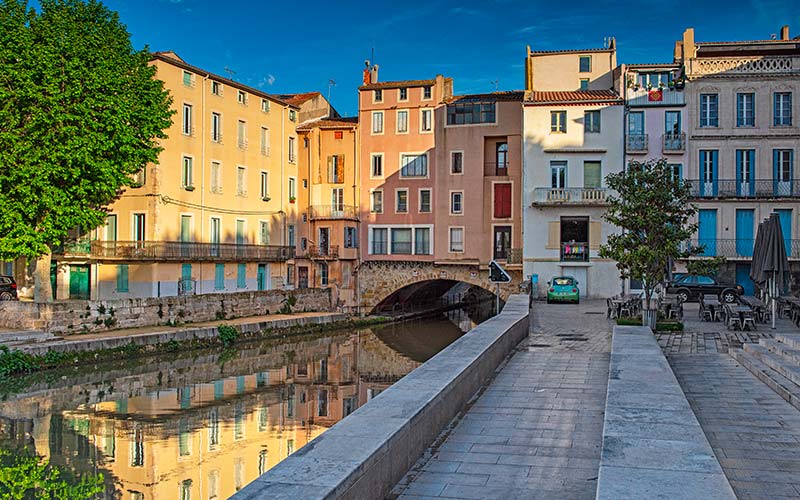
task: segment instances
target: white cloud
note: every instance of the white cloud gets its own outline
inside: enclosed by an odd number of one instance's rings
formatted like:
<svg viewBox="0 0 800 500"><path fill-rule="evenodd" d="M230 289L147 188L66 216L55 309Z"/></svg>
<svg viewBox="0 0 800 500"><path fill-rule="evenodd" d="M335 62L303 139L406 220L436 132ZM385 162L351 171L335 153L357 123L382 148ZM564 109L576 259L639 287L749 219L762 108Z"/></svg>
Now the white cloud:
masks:
<svg viewBox="0 0 800 500"><path fill-rule="evenodd" d="M262 89L265 86L269 85L269 86L273 85L276 80L275 76L271 74L268 74L268 75L262 78L259 82L257 86Z"/></svg>

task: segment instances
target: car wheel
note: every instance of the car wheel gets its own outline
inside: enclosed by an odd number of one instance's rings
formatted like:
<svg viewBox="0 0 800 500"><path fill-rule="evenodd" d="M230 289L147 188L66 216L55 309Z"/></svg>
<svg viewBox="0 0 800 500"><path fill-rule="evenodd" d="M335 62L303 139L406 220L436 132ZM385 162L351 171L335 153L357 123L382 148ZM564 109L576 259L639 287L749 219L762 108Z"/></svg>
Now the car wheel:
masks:
<svg viewBox="0 0 800 500"><path fill-rule="evenodd" d="M547 300L547 304L552 304L552 300L548 298Z"/></svg>
<svg viewBox="0 0 800 500"><path fill-rule="evenodd" d="M736 293L731 290L726 290L722 292L722 293L721 301L729 304L736 302Z"/></svg>
<svg viewBox="0 0 800 500"><path fill-rule="evenodd" d="M4 292L0 293L0 300L4 301L8 301L13 300L13 295L9 292Z"/></svg>
<svg viewBox="0 0 800 500"><path fill-rule="evenodd" d="M577 299L576 302L576 304L580 304L580 299Z"/></svg>
<svg viewBox="0 0 800 500"><path fill-rule="evenodd" d="M676 294L678 299L682 302L687 302L689 298L689 292L685 290L681 290Z"/></svg>

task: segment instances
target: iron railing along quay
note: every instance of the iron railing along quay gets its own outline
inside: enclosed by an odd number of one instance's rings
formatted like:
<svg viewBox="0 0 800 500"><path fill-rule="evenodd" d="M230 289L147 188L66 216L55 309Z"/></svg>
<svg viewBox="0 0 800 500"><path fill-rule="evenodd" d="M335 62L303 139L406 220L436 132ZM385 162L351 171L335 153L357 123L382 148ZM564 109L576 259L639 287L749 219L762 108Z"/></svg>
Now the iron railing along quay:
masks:
<svg viewBox="0 0 800 500"><path fill-rule="evenodd" d="M176 241L92 241L91 245L90 256L98 260L153 261L195 262L204 261L214 262L231 261L238 262L251 261L280 262L288 260L294 257L294 248L289 246L219 243L184 242Z"/></svg>
<svg viewBox="0 0 800 500"><path fill-rule="evenodd" d="M309 219L313 220L328 219L347 219L358 220L359 216L359 212L358 207L347 205L313 205L309 207Z"/></svg>
<svg viewBox="0 0 800 500"><path fill-rule="evenodd" d="M748 180L730 179L716 179L712 180L694 179L686 179L691 189L690 195L695 198L784 198L800 196L800 180L792 180L780 181L773 179L752 179Z"/></svg>
<svg viewBox="0 0 800 500"><path fill-rule="evenodd" d="M607 194L612 194L610 190L603 188L581 188L534 188L534 204L605 204L606 200Z"/></svg>

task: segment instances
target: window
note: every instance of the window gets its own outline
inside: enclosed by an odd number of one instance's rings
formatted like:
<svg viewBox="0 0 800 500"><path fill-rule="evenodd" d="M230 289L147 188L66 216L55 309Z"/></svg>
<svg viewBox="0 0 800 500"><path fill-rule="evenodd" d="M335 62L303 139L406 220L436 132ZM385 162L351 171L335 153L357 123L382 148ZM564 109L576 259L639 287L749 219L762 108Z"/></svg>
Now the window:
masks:
<svg viewBox="0 0 800 500"><path fill-rule="evenodd" d="M288 116L290 121L295 122L297 119L297 115L295 110L291 109L289 109L288 112Z"/></svg>
<svg viewBox="0 0 800 500"><path fill-rule="evenodd" d="M219 500L219 477L220 475L218 470L214 470L208 474L208 500Z"/></svg>
<svg viewBox="0 0 800 500"><path fill-rule="evenodd" d="M193 190L192 176L193 172L193 158L184 155L182 162L182 188L189 190Z"/></svg>
<svg viewBox="0 0 800 500"><path fill-rule="evenodd" d="M219 96L223 95L222 94L222 84L218 82L212 80L211 84L211 88L212 94Z"/></svg>
<svg viewBox="0 0 800 500"><path fill-rule="evenodd" d="M450 125L476 124L483 123L495 123L495 103L470 102L466 100L468 102L458 102L447 105L446 109L447 113L447 124Z"/></svg>
<svg viewBox="0 0 800 500"><path fill-rule="evenodd" d="M736 121L737 127L750 127L755 126L754 93L737 93L736 98Z"/></svg>
<svg viewBox="0 0 800 500"><path fill-rule="evenodd" d="M424 154L401 154L401 168L400 177L427 177L428 171L427 155L423 153Z"/></svg>
<svg viewBox="0 0 800 500"><path fill-rule="evenodd" d="M419 192L419 213L427 213L431 212L431 189L421 189Z"/></svg>
<svg viewBox="0 0 800 500"><path fill-rule="evenodd" d="M432 109L423 109L419 112L421 113L420 120L420 130L423 132L430 132L432 129Z"/></svg>
<svg viewBox="0 0 800 500"><path fill-rule="evenodd" d="M344 209L344 188L331 188L331 207L334 215L339 216L343 215Z"/></svg>
<svg viewBox="0 0 800 500"><path fill-rule="evenodd" d="M237 127L237 141L239 149L246 149L247 145L246 132L246 122L239 119Z"/></svg>
<svg viewBox="0 0 800 500"><path fill-rule="evenodd" d="M358 231L356 227L344 227L344 248L358 248Z"/></svg>
<svg viewBox="0 0 800 500"><path fill-rule="evenodd" d="M566 133L566 111L551 111L551 133Z"/></svg>
<svg viewBox="0 0 800 500"><path fill-rule="evenodd" d="M409 228L391 228L391 254L412 254L412 230Z"/></svg>
<svg viewBox="0 0 800 500"><path fill-rule="evenodd" d="M263 156L270 156L270 146L269 144L270 140L269 133L269 129L265 127L261 127L260 138L260 151Z"/></svg>
<svg viewBox="0 0 800 500"><path fill-rule="evenodd" d="M373 102L379 103L378 102L383 102L382 90L380 89L375 89L373 95Z"/></svg>
<svg viewBox="0 0 800 500"><path fill-rule="evenodd" d="M211 119L211 140L214 142L221 142L221 117L220 113L213 112Z"/></svg>
<svg viewBox="0 0 800 500"><path fill-rule="evenodd" d="M379 190L371 191L371 207L370 211L373 213L383 213L383 191Z"/></svg>
<svg viewBox="0 0 800 500"><path fill-rule="evenodd" d="M451 154L451 174L463 174L463 151L452 151Z"/></svg>
<svg viewBox="0 0 800 500"><path fill-rule="evenodd" d="M583 73L590 72L591 72L591 56L586 55L588 56L580 56L579 61L579 72Z"/></svg>
<svg viewBox="0 0 800 500"><path fill-rule="evenodd" d="M130 448L129 452L130 464L133 467L142 467L144 464L144 434L142 429L138 427L134 428L132 437L130 443Z"/></svg>
<svg viewBox="0 0 800 500"><path fill-rule="evenodd" d="M211 192L217 194L222 193L222 185L221 174L222 176L221 166L220 162L212 161L211 164Z"/></svg>
<svg viewBox="0 0 800 500"><path fill-rule="evenodd" d="M398 110L397 113L397 118L396 133L408 133L408 110Z"/></svg>
<svg viewBox="0 0 800 500"><path fill-rule="evenodd" d="M237 288L246 288L247 284L246 283L246 263L238 263L237 266Z"/></svg>
<svg viewBox="0 0 800 500"><path fill-rule="evenodd" d="M718 127L718 94L700 94L700 127Z"/></svg>
<svg viewBox="0 0 800 500"><path fill-rule="evenodd" d="M288 179L288 195L290 200L296 199L296 179L291 177L289 178Z"/></svg>
<svg viewBox="0 0 800 500"><path fill-rule="evenodd" d="M372 112L372 134L383 134L383 111Z"/></svg>
<svg viewBox="0 0 800 500"><path fill-rule="evenodd" d="M778 126L792 126L792 92L780 92L774 94L773 121L773 125Z"/></svg>
<svg viewBox="0 0 800 500"><path fill-rule="evenodd" d="M184 103L183 106L183 118L182 133L189 136L193 135L192 118L192 105Z"/></svg>
<svg viewBox="0 0 800 500"><path fill-rule="evenodd" d="M511 198L512 194L511 183L496 183L494 186L494 208L493 212L494 218L510 218L512 212L511 208L512 202Z"/></svg>
<svg viewBox="0 0 800 500"><path fill-rule="evenodd" d="M399 92L398 100L404 101L408 99L408 89L406 88L400 88L398 92Z"/></svg>
<svg viewBox="0 0 800 500"><path fill-rule="evenodd" d="M135 183L130 187L135 188L144 186L146 182L146 167L142 167L133 177Z"/></svg>
<svg viewBox="0 0 800 500"><path fill-rule="evenodd" d="M387 241L388 243L387 233L388 235L388 229L384 228L372 228L372 244L371 253L380 255L381 254L387 254L388 250Z"/></svg>
<svg viewBox="0 0 800 500"><path fill-rule="evenodd" d="M423 95L422 99L424 100L428 100L432 98L432 87L430 86L424 86L423 89Z"/></svg>
<svg viewBox="0 0 800 500"><path fill-rule="evenodd" d="M600 133L601 116L601 112L598 110L594 110L592 111L586 111L584 114L584 129L585 133Z"/></svg>
<svg viewBox="0 0 800 500"><path fill-rule="evenodd" d="M117 270L116 291L119 293L125 293L129 291L129 268L127 264L117 265Z"/></svg>
<svg viewBox="0 0 800 500"><path fill-rule="evenodd" d="M431 254L430 243L430 228L414 228L414 253L418 255L427 255Z"/></svg>
<svg viewBox="0 0 800 500"><path fill-rule="evenodd" d="M508 146L507 142L498 142L495 147L496 159L496 170L495 174L499 176L503 176L507 175L508 161Z"/></svg>
<svg viewBox="0 0 800 500"><path fill-rule="evenodd" d="M329 282L328 264L325 262L320 262L319 265L320 282L320 286L328 286Z"/></svg>
<svg viewBox="0 0 800 500"><path fill-rule="evenodd" d="M191 87L194 83L194 79L193 74L187 71L183 71L183 85Z"/></svg>
<svg viewBox="0 0 800 500"><path fill-rule="evenodd" d="M243 105L247 103L247 95L244 91L240 90L237 93L237 101L239 104L243 104Z"/></svg>
<svg viewBox="0 0 800 500"><path fill-rule="evenodd" d="M117 241L117 214L109 214L106 219L105 236L105 241ZM8 272L3 274L12 274L9 269ZM0 273L4 272L0 270Z"/></svg>
<svg viewBox="0 0 800 500"><path fill-rule="evenodd" d="M380 153L376 154L371 154L371 177L376 178L383 177L383 154Z"/></svg>
<svg viewBox="0 0 800 500"><path fill-rule="evenodd" d="M668 168L670 169L673 181L674 180L681 180L682 178L682 164L668 164Z"/></svg>
<svg viewBox="0 0 800 500"><path fill-rule="evenodd" d="M396 191L396 213L408 213L408 189L400 189Z"/></svg>
<svg viewBox="0 0 800 500"><path fill-rule="evenodd" d="M551 188L558 189L562 189L566 188L567 166L567 161L550 161L551 179Z"/></svg>
<svg viewBox="0 0 800 500"><path fill-rule="evenodd" d="M327 181L331 184L340 184L344 183L344 155L333 155L328 157L327 161L328 169Z"/></svg>
<svg viewBox="0 0 800 500"><path fill-rule="evenodd" d="M773 163L774 191L776 196L787 196L796 195L796 190L792 190L793 164L793 155L794 151L790 149L775 149L773 152Z"/></svg>
<svg viewBox="0 0 800 500"><path fill-rule="evenodd" d="M292 247L296 246L295 235L295 225L291 224L289 224L287 228L288 240L288 245Z"/></svg>
<svg viewBox="0 0 800 500"><path fill-rule="evenodd" d="M269 189L268 176L268 172L260 172L260 196L263 201L269 201Z"/></svg>
<svg viewBox="0 0 800 500"><path fill-rule="evenodd" d="M601 162L597 161L584 161L584 188L595 189L601 188L602 179L601 168Z"/></svg>
<svg viewBox="0 0 800 500"><path fill-rule="evenodd" d="M457 215L463 213L463 192L451 192L450 201L450 211L451 215L453 214Z"/></svg>
<svg viewBox="0 0 800 500"><path fill-rule="evenodd" d="M237 196L247 196L246 181L246 168L238 165L237 170Z"/></svg>
<svg viewBox="0 0 800 500"><path fill-rule="evenodd" d="M580 78L579 90L583 91L588 90L589 90L589 79L583 78L581 80Z"/></svg>
<svg viewBox="0 0 800 500"><path fill-rule="evenodd" d="M681 133L681 111L665 111L665 134L671 134L676 135Z"/></svg>
<svg viewBox="0 0 800 500"><path fill-rule="evenodd" d="M265 113L270 111L270 104L268 100L266 99L261 99L261 108L262 112L266 112Z"/></svg>
<svg viewBox="0 0 800 500"><path fill-rule="evenodd" d="M187 479L182 481L180 487L179 500L191 500L191 495L192 479Z"/></svg>
<svg viewBox="0 0 800 500"><path fill-rule="evenodd" d="M296 138L294 137L289 137L288 140L288 161L293 164L296 160L296 156L295 147Z"/></svg>
<svg viewBox="0 0 800 500"><path fill-rule="evenodd" d="M191 442L190 440L191 436L189 428L189 423L187 417L179 418L179 431L178 436L179 452L179 456L187 456L191 455Z"/></svg>
<svg viewBox="0 0 800 500"><path fill-rule="evenodd" d="M450 227L449 230L449 252L463 252L464 250L463 233L464 229L460 227Z"/></svg>
<svg viewBox="0 0 800 500"><path fill-rule="evenodd" d="M223 290L225 287L224 278L224 274L225 264L217 263L215 266L215 281L214 290Z"/></svg>

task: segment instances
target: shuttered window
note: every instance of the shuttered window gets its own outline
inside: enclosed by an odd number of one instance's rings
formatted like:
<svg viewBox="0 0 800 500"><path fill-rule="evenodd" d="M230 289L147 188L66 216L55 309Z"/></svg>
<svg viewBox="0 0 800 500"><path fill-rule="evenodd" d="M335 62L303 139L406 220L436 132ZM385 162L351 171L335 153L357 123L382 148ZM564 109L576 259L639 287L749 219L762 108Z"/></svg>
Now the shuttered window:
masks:
<svg viewBox="0 0 800 500"><path fill-rule="evenodd" d="M494 218L511 218L511 183L499 183L494 185Z"/></svg>
<svg viewBox="0 0 800 500"><path fill-rule="evenodd" d="M117 282L116 287L118 292L124 293L129 291L129 268L127 264L117 265Z"/></svg>
<svg viewBox="0 0 800 500"><path fill-rule="evenodd" d="M344 155L334 155L328 157L328 183L335 184L340 184L344 183Z"/></svg>

